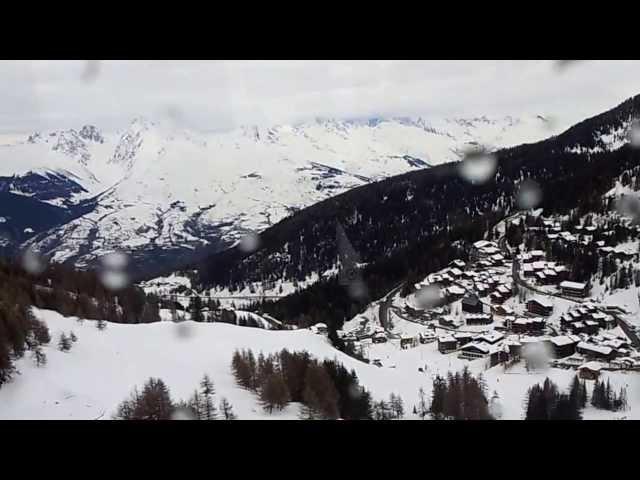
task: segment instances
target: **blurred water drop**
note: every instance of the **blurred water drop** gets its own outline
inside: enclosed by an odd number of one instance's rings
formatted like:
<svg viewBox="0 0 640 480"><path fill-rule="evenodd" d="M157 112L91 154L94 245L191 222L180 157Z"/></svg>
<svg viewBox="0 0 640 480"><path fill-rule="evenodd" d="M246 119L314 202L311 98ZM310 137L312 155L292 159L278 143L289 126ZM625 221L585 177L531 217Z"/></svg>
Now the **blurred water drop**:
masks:
<svg viewBox="0 0 640 480"><path fill-rule="evenodd" d="M441 291L440 287L436 284L432 284L421 287L415 295L416 303L419 308L425 309L429 309L437 307L442 301Z"/></svg>
<svg viewBox="0 0 640 480"><path fill-rule="evenodd" d="M616 210L620 215L626 217L631 218L634 223L640 223L640 199L634 196L624 195L617 200L615 204Z"/></svg>
<svg viewBox="0 0 640 480"><path fill-rule="evenodd" d="M357 278L348 284L348 293L351 298L355 300L365 300L368 296L368 289L365 283L362 279Z"/></svg>
<svg viewBox="0 0 640 480"><path fill-rule="evenodd" d="M524 345L522 352L522 356L529 367L535 369L546 369L552 357L552 353L549 347L545 343L540 342Z"/></svg>
<svg viewBox="0 0 640 480"><path fill-rule="evenodd" d="M502 418L503 414L503 408L501 402L496 398L491 400L489 407L489 411L491 415L494 419L498 419Z"/></svg>
<svg viewBox="0 0 640 480"><path fill-rule="evenodd" d="M534 208L541 203L543 196L540 186L534 180L527 179L521 183L516 198L516 202L519 209L524 210L528 210Z"/></svg>
<svg viewBox="0 0 640 480"><path fill-rule="evenodd" d="M45 258L38 252L32 248L28 248L22 257L22 265L25 270L29 273L33 275L39 275L45 270L47 266L47 262Z"/></svg>
<svg viewBox="0 0 640 480"><path fill-rule="evenodd" d="M82 74L82 80L87 83L93 83L98 77L100 73L100 60L87 60Z"/></svg>
<svg viewBox="0 0 640 480"><path fill-rule="evenodd" d="M188 408L176 408L171 415L171 420L197 420L196 416L192 410Z"/></svg>
<svg viewBox="0 0 640 480"><path fill-rule="evenodd" d="M194 332L192 324L186 321L176 322L175 327L175 333L178 338L182 339L186 339L191 338Z"/></svg>
<svg viewBox="0 0 640 480"><path fill-rule="evenodd" d="M347 393L352 400L357 400L362 396L363 392L363 388L354 384L350 384Z"/></svg>
<svg viewBox="0 0 640 480"><path fill-rule="evenodd" d="M108 254L102 257L102 263L104 267L109 269L116 270L124 270L127 266L129 262L129 259L127 255L121 252L113 252L115 253Z"/></svg>
<svg viewBox="0 0 640 480"><path fill-rule="evenodd" d="M558 124L558 123L557 119L553 116L549 115L537 115L537 117L541 122L541 127L545 130L551 132L555 131Z"/></svg>
<svg viewBox="0 0 640 480"><path fill-rule="evenodd" d="M102 283L107 289L112 290L120 290L127 287L129 284L129 277L127 273L123 271L115 270L104 270L100 275L100 279Z"/></svg>
<svg viewBox="0 0 640 480"><path fill-rule="evenodd" d="M497 167L497 161L494 155L484 152L468 153L463 160L459 163L458 169L459 173L463 179L472 184L482 184L494 178Z"/></svg>
<svg viewBox="0 0 640 480"><path fill-rule="evenodd" d="M259 248L260 244L260 238L258 234L251 232L243 237L240 241L239 246L240 250L246 253L250 253L255 251Z"/></svg>
<svg viewBox="0 0 640 480"><path fill-rule="evenodd" d="M556 60L554 64L554 66L555 70L559 73L561 73L565 71L570 67L574 66L580 61L578 60Z"/></svg>
<svg viewBox="0 0 640 480"><path fill-rule="evenodd" d="M632 148L640 148L640 121L636 120L632 122L630 128L629 137L629 141Z"/></svg>

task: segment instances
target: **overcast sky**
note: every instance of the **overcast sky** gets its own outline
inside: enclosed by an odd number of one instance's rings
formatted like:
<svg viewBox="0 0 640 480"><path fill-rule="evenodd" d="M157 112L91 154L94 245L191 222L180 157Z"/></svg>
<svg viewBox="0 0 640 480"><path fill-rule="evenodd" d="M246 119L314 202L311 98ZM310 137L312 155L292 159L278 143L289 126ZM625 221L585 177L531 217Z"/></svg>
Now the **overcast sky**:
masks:
<svg viewBox="0 0 640 480"><path fill-rule="evenodd" d="M376 116L416 116L433 117L540 114L553 117L561 124L569 124L608 109L640 92L640 61L594 61L573 63L564 68L557 68L554 61L167 61L0 61L0 133L21 133L47 129L78 128L85 124L93 124L106 131L125 128L134 117L143 116L160 121L177 122L185 127L206 130L222 130L245 124L269 125L300 122L318 117L357 118Z"/></svg>

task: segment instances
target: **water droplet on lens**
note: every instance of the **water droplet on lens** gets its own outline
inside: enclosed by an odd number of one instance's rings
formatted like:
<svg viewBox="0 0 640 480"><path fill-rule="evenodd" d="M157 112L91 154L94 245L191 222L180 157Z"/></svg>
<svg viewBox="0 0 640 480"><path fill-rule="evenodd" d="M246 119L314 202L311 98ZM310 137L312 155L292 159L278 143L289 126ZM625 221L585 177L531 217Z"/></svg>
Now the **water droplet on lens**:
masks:
<svg viewBox="0 0 640 480"><path fill-rule="evenodd" d="M128 286L129 282L129 278L126 272L122 271L112 270L104 270L100 275L100 279L105 287L111 290L119 290L124 288Z"/></svg>
<svg viewBox="0 0 640 480"><path fill-rule="evenodd" d="M197 420L196 416L191 409L187 408L176 408L171 415L171 420Z"/></svg>
<svg viewBox="0 0 640 480"><path fill-rule="evenodd" d="M127 255L121 252L116 252L109 254L102 257L102 265L106 268L117 270L122 270L126 268L129 262L129 259Z"/></svg>
<svg viewBox="0 0 640 480"><path fill-rule="evenodd" d="M534 208L541 203L543 197L541 188L539 186L535 181L528 179L521 183L516 198L516 202L519 209L526 210Z"/></svg>
<svg viewBox="0 0 640 480"><path fill-rule="evenodd" d="M247 234L240 240L239 247L240 250L246 253L250 253L255 251L259 248L260 244L260 238L258 234L252 232Z"/></svg>
<svg viewBox="0 0 640 480"><path fill-rule="evenodd" d="M22 257L22 265L25 270L29 273L33 275L39 275L45 270L47 266L47 262L45 258L38 252L32 248L28 248Z"/></svg>
<svg viewBox="0 0 640 480"><path fill-rule="evenodd" d="M425 309L429 309L437 307L442 300L441 291L440 287L435 284L432 284L421 287L415 295L416 303L419 308Z"/></svg>
<svg viewBox="0 0 640 480"><path fill-rule="evenodd" d="M462 178L468 182L474 184L480 184L485 183L495 177L497 166L497 161L495 156L486 152L471 152L461 161L458 167L459 172Z"/></svg>

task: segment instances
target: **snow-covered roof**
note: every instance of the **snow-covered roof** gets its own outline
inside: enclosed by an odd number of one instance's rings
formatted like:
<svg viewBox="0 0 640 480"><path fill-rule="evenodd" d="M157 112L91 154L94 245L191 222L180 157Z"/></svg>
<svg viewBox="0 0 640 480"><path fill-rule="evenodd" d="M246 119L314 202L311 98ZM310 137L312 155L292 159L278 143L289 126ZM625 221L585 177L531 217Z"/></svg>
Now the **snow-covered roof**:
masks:
<svg viewBox="0 0 640 480"><path fill-rule="evenodd" d="M553 344L560 347L561 346L569 345L572 344L577 343L580 341L575 339L575 337L569 336L555 336L557 337L552 337L550 340Z"/></svg>
<svg viewBox="0 0 640 480"><path fill-rule="evenodd" d="M452 286L448 287L448 291L452 294L457 295L463 295L465 292L465 290L459 286L453 285Z"/></svg>
<svg viewBox="0 0 640 480"><path fill-rule="evenodd" d="M577 282L569 281L564 281L559 284L560 288L566 288L573 289L582 290L586 288L586 284Z"/></svg>
<svg viewBox="0 0 640 480"><path fill-rule="evenodd" d="M587 343L583 341L583 342L578 343L577 348L605 355L609 355L613 351L612 348L604 346L600 346Z"/></svg>
<svg viewBox="0 0 640 480"><path fill-rule="evenodd" d="M599 362L593 361L584 364L579 367L580 371L582 369L586 369L594 371L599 371L602 369L602 365Z"/></svg>
<svg viewBox="0 0 640 480"><path fill-rule="evenodd" d="M438 342L442 343L451 342L456 342L456 339L451 335L443 335L439 337L438 338Z"/></svg>
<svg viewBox="0 0 640 480"><path fill-rule="evenodd" d="M541 297L537 297L532 299L529 301L533 301L546 308L552 308L553 306L553 302L550 301Z"/></svg>
<svg viewBox="0 0 640 480"><path fill-rule="evenodd" d="M486 354L489 353L490 349L489 346L483 343L479 343L473 342L475 343L470 343L462 347L461 346L461 350L471 350L476 349Z"/></svg>
<svg viewBox="0 0 640 480"><path fill-rule="evenodd" d="M481 240L474 243L473 246L478 249L483 248L491 244L491 242L485 240Z"/></svg>
<svg viewBox="0 0 640 480"><path fill-rule="evenodd" d="M476 340L481 342L483 341L492 344L504 338L504 334L497 332L493 332L481 335L477 337L476 336Z"/></svg>

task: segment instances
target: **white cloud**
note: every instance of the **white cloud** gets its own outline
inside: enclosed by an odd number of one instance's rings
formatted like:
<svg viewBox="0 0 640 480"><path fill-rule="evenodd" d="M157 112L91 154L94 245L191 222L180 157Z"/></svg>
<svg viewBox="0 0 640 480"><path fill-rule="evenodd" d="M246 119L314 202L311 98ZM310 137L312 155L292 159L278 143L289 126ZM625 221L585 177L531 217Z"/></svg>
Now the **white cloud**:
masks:
<svg viewBox="0 0 640 480"><path fill-rule="evenodd" d="M558 70L551 61L165 61L104 61L87 69L86 61L1 61L0 66L0 133L27 132L40 129L78 127L89 122L107 130L122 128L138 115L182 123L186 126L205 130L224 129L243 124L293 123L319 117L352 118L374 116L455 116L541 114L551 116L566 125L603 111L640 92L635 80L640 74L640 61L592 61L575 63Z"/></svg>

